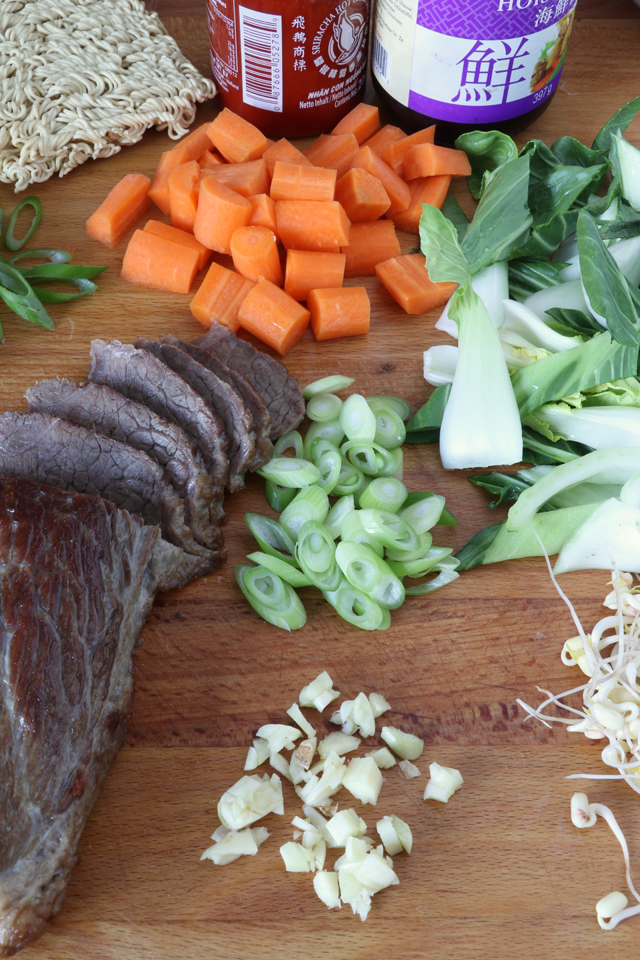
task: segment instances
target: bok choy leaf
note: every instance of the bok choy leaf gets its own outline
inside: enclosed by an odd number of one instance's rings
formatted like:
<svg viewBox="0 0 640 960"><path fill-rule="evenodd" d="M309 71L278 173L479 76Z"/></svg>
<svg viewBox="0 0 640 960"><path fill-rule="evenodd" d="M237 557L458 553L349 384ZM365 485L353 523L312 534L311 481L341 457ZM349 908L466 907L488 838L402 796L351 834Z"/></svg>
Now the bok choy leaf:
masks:
<svg viewBox="0 0 640 960"><path fill-rule="evenodd" d="M489 179L486 174L490 175L501 165L517 158L518 154L517 146L510 136L496 130L484 131L479 130L463 134L455 142L456 148L464 151L468 158L473 172L467 179L470 192L477 200L482 195Z"/></svg>

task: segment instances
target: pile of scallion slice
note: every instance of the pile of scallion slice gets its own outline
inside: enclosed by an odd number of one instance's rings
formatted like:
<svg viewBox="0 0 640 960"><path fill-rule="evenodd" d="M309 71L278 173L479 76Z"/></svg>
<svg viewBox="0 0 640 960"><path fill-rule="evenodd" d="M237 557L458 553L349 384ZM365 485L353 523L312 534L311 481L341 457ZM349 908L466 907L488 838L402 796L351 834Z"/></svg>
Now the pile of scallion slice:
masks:
<svg viewBox="0 0 640 960"><path fill-rule="evenodd" d="M413 414L410 405L400 397L350 395L344 401L336 395L354 382L350 377L334 376L314 382L303 391L311 424L304 439L296 429L277 440L272 460L258 472L266 479L266 496L272 508L281 514L278 521L253 513L244 517L261 550L247 556L257 565L237 564L235 573L240 588L256 612L271 624L290 630L303 627L307 614L294 588L315 586L344 620L364 630L386 629L390 624L390 611L399 607L407 595L424 595L456 579L458 562L451 556L452 550L434 545L430 531L435 524L453 525L458 523L445 507L445 498L429 491L409 493L402 480L402 444L406 437L405 421ZM437 577L406 588L402 581L436 573Z"/></svg>

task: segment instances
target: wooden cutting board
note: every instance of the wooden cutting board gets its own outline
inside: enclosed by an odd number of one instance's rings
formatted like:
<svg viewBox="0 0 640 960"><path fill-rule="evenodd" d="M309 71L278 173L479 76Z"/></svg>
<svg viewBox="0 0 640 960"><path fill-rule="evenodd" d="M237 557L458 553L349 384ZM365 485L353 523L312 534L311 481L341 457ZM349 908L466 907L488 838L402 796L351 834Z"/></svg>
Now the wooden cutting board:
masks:
<svg viewBox="0 0 640 960"><path fill-rule="evenodd" d="M527 720L515 701L539 702L538 686L559 692L579 682L559 661L561 646L576 630L540 559L473 570L439 593L406 601L386 632L362 633L344 624L313 591L303 591L309 622L291 635L264 624L245 603L235 584L233 566L255 547L242 519L246 511L268 512L259 477L250 479L245 490L228 500L228 563L214 574L157 600L134 661L136 694L126 743L110 772L80 843L81 864L73 874L66 903L50 930L24 954L34 960L121 960L335 958L541 958L594 957L613 943L621 955L636 956L640 920L632 920L610 935L598 929L594 904L609 891L625 888L622 856L605 824L580 833L570 823L569 803L576 786L614 807L629 841L636 878L640 878L640 800L617 782L578 783L564 779L573 772L602 772L598 743ZM311 875L286 874L277 848L292 836L290 821L301 809L292 788L285 783L286 816L267 818L271 836L256 856L222 868L198 860L217 824L216 802L242 772L246 751L258 725L281 721L303 685L326 668L345 699L378 689L393 705L385 720L425 738L419 778L405 782L396 769L389 771L377 808L359 808L374 836L378 817L394 811L410 823L414 836L414 854L395 858L400 885L375 897L370 917L364 924L348 910L329 913L313 893ZM84 238L84 221L122 175L133 170L151 175L162 151L170 146L165 133L149 132L141 143L108 160L87 163L69 176L35 188L45 210L36 245L69 247L77 262L109 265L96 295L52 309L57 327L50 333L5 315L5 340L0 350L0 409L25 409L24 390L37 379L57 375L82 379L88 370L90 339L197 335L199 328L188 310L188 298L131 286L118 276L125 243L112 252ZM433 329L435 315L408 319L373 278L366 280L374 315L367 338L316 344L308 334L287 359L289 370L304 383L333 372L352 376L363 394L390 392L406 396L417 410L429 393L422 377L422 350L446 338ZM563 79L550 109L520 140L572 134L588 143L615 109L638 92L639 19L582 19L575 26ZM444 473L435 445L407 447L405 479L410 490L429 489L444 494L460 525L436 530L436 542L458 549L481 527L505 517L505 510L488 511L488 498L460 473ZM601 615L608 575L596 572L565 576L563 586L588 630ZM447 805L422 801L428 765L434 761L461 769L466 783ZM201 17L166 19L186 54L207 70L206 21ZM0 200L6 216L15 202L9 188L2 186ZM466 210L472 209L463 183L455 191ZM320 735L329 730L328 710L316 720ZM200 107L197 123L213 117L216 107ZM410 252L417 239L404 235L403 252ZM640 123L630 128L631 141L640 142Z"/></svg>

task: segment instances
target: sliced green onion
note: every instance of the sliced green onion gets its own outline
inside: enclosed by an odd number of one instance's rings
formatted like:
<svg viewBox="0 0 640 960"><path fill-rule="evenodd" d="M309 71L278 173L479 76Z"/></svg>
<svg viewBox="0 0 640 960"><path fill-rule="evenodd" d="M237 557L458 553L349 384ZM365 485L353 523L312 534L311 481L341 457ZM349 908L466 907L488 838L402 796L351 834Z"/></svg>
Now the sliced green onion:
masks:
<svg viewBox="0 0 640 960"><path fill-rule="evenodd" d="M290 430L277 439L274 445L274 456L279 457L283 457L289 450L293 450L294 458L302 459L303 455L303 442L301 434L296 430Z"/></svg>
<svg viewBox="0 0 640 960"><path fill-rule="evenodd" d="M406 438L406 429L404 424L400 417L390 408L381 407L373 411L376 418L376 431L374 440L378 445L390 450L394 450L402 445Z"/></svg>
<svg viewBox="0 0 640 960"><path fill-rule="evenodd" d="M336 560L346 579L357 589L368 595L381 606L388 609L396 609L404 602L405 592L401 582L385 562L366 544L343 541L336 547Z"/></svg>
<svg viewBox="0 0 640 960"><path fill-rule="evenodd" d="M446 558L452 554L452 550L447 548L437 547L432 547L423 557L415 560L397 561L393 561L387 558L387 563L394 573L401 579L405 577L416 579L424 575Z"/></svg>
<svg viewBox="0 0 640 960"><path fill-rule="evenodd" d="M364 397L359 394L352 394L345 401L340 412L339 421L348 439L363 442L373 442L376 431L376 417Z"/></svg>
<svg viewBox="0 0 640 960"><path fill-rule="evenodd" d="M364 528L360 519L360 510L354 510L343 517L340 533L341 539L346 542L363 543L371 547L379 557L383 558L384 550L382 545L376 542Z"/></svg>
<svg viewBox="0 0 640 960"><path fill-rule="evenodd" d="M425 491L421 492L412 492L408 494L407 499L404 505L406 508L418 502L427 498L437 496L437 495L430 491ZM439 520L439 525L447 525L449 526L458 525L458 521L446 507L443 507Z"/></svg>
<svg viewBox="0 0 640 960"><path fill-rule="evenodd" d="M401 481L403 481L403 466L404 456L403 449L404 448L400 447L392 451L396 461L396 468L393 473L392 476Z"/></svg>
<svg viewBox="0 0 640 960"><path fill-rule="evenodd" d="M344 438L344 432L338 420L325 423L312 422L305 436L303 452L306 459L313 459L311 452L314 441L319 438L323 438L331 442L338 447Z"/></svg>
<svg viewBox="0 0 640 960"><path fill-rule="evenodd" d="M396 514L405 502L407 495L407 489L401 481L391 477L374 478L360 495L360 508L366 508L383 509Z"/></svg>
<svg viewBox="0 0 640 960"><path fill-rule="evenodd" d="M52 263L68 263L72 258L72 253L61 249L53 248L39 248L35 249L30 249L15 254L5 261L14 267L18 261L24 258L43 258ZM18 269L24 269L19 267Z"/></svg>
<svg viewBox="0 0 640 960"><path fill-rule="evenodd" d="M385 630L389 628L391 624L391 614L389 609L381 607L382 615L381 623L379 625L376 629L381 631Z"/></svg>
<svg viewBox="0 0 640 960"><path fill-rule="evenodd" d="M283 486L301 488L317 482L320 477L319 471L312 463L304 459L276 456L257 471L259 475Z"/></svg>
<svg viewBox="0 0 640 960"><path fill-rule="evenodd" d="M31 237L41 222L42 216L42 209L40 201L36 196L29 196L20 201L15 208L10 216L5 235L5 244L8 249L12 251L19 251ZM18 217L23 208L30 205L34 211L31 224L24 236L19 241L15 236L15 229Z"/></svg>
<svg viewBox="0 0 640 960"><path fill-rule="evenodd" d="M310 449L311 459L313 463L317 465L317 463L327 451L337 451L339 454L339 449L337 445L331 441L323 437L317 437L311 442Z"/></svg>
<svg viewBox="0 0 640 960"><path fill-rule="evenodd" d="M419 545L419 537L410 525L401 518L387 511L376 509L364 509L359 511L359 517L365 530L382 545L394 549L415 550Z"/></svg>
<svg viewBox="0 0 640 960"><path fill-rule="evenodd" d="M336 448L335 450L327 450L320 458L316 464L320 474L320 479L317 484L328 494L331 494L338 482L342 467L343 458Z"/></svg>
<svg viewBox="0 0 640 960"><path fill-rule="evenodd" d="M257 551L248 555L248 559L260 565L275 574L295 588L307 587L312 584L303 572L290 564L274 556L261 552Z"/></svg>
<svg viewBox="0 0 640 960"><path fill-rule="evenodd" d="M272 509L279 513L292 501L296 494L296 488L284 487L269 480L265 481L265 495L268 502Z"/></svg>
<svg viewBox="0 0 640 960"><path fill-rule="evenodd" d="M347 495L339 498L331 508L324 522L324 526L335 541L341 534L341 529L342 523L346 515L354 511L355 507L354 499L353 495Z"/></svg>
<svg viewBox="0 0 640 960"><path fill-rule="evenodd" d="M68 263L55 263L51 262L32 267L19 267L22 274L30 280L57 280L70 282L76 280L92 280L109 268L105 266L89 266L75 265Z"/></svg>
<svg viewBox="0 0 640 960"><path fill-rule="evenodd" d="M374 443L351 440L344 443L341 448L342 455L369 476L392 476L397 466L396 458L393 453Z"/></svg>
<svg viewBox="0 0 640 960"><path fill-rule="evenodd" d="M409 587L405 591L407 595L418 596L425 595L449 584L460 576L456 571L459 561L452 557L446 557L438 564L433 569L440 571L437 577L418 585Z"/></svg>
<svg viewBox="0 0 640 960"><path fill-rule="evenodd" d="M306 409L306 415L310 420L318 422L328 422L338 419L344 402L334 394L330 393L322 393L313 397L307 402Z"/></svg>
<svg viewBox="0 0 640 960"><path fill-rule="evenodd" d="M301 489L296 496L280 515L279 522L291 539L295 541L303 524L310 520L322 523L329 512L329 502L327 494L318 485L311 485Z"/></svg>
<svg viewBox="0 0 640 960"><path fill-rule="evenodd" d="M295 545L290 537L277 521L254 513L245 513L245 521L250 531L264 552L295 566L296 562L294 557Z"/></svg>
<svg viewBox="0 0 640 960"><path fill-rule="evenodd" d="M386 552L386 559L404 563L419 560L425 557L432 546L433 539L431 533L425 532L418 537L419 543L417 548L413 550L406 550L387 547Z"/></svg>
<svg viewBox="0 0 640 960"><path fill-rule="evenodd" d="M445 498L441 496L435 495L433 497L427 498L408 506L401 510L399 516L412 526L415 531L419 535L428 531L438 523L443 508L445 504Z"/></svg>
<svg viewBox="0 0 640 960"><path fill-rule="evenodd" d="M365 630L378 630L384 619L382 609L377 603L360 591L355 588L345 579L335 591L324 591L323 596L336 610L341 617L351 624Z"/></svg>
<svg viewBox="0 0 640 960"><path fill-rule="evenodd" d="M404 423L413 416L413 410L410 404L404 398L394 395L375 395L367 398L367 401L374 411L382 407L392 408Z"/></svg>
<svg viewBox="0 0 640 960"><path fill-rule="evenodd" d="M338 588L342 578L336 559L336 546L331 536L321 523L314 521L307 521L301 526L296 546L296 558L302 570L312 584L322 590L330 591Z"/></svg>
<svg viewBox="0 0 640 960"><path fill-rule="evenodd" d="M304 388L302 392L303 398L306 400L323 393L336 392L345 389L355 382L353 378L338 375L334 375L317 380L311 383Z"/></svg>
<svg viewBox="0 0 640 960"><path fill-rule="evenodd" d="M332 493L337 496L343 496L353 494L361 488L364 477L363 472L343 458L338 481L334 487Z"/></svg>
<svg viewBox="0 0 640 960"><path fill-rule="evenodd" d="M253 566L249 564L237 564L235 568L236 579L241 590L255 611L266 621L289 631L301 628L306 623L306 613L300 600L290 584L262 566Z"/></svg>
<svg viewBox="0 0 640 960"><path fill-rule="evenodd" d="M97 291L99 287L90 280L82 279L75 280L65 280L61 281L71 284L80 292L74 293L64 293L48 289L42 286L43 280L32 280L32 286L38 297L41 303L57 303L66 302Z"/></svg>

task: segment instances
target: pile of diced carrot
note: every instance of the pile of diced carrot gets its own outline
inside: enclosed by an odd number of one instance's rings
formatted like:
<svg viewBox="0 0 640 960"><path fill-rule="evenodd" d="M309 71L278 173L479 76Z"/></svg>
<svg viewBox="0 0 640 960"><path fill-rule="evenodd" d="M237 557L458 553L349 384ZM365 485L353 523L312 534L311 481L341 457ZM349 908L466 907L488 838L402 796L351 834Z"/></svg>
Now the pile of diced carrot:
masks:
<svg viewBox="0 0 640 960"><path fill-rule="evenodd" d="M206 328L216 321L235 331L241 326L284 355L299 341L310 321L316 340L363 334L369 330L370 304L365 287L343 287L343 277L376 276L406 312L415 316L445 304L456 284L431 282L421 254L402 256L395 228L417 234L423 203L442 207L452 177L469 175L471 169L463 152L434 145L434 126L410 135L391 125L381 127L377 107L361 103L339 122L330 135L322 135L302 153L286 139L272 143L254 126L225 108L214 120L196 129L162 156L152 181L142 175L128 174L87 221L87 234L112 248L148 210L150 199L171 219L172 226L152 219L133 234L124 257L121 275L129 281L178 293L188 293L197 272L205 267L214 252L231 255L235 271L213 261L190 305L192 313Z"/></svg>

